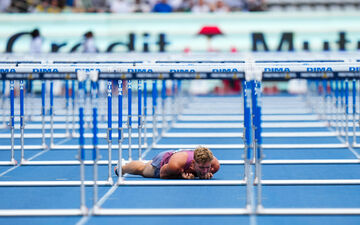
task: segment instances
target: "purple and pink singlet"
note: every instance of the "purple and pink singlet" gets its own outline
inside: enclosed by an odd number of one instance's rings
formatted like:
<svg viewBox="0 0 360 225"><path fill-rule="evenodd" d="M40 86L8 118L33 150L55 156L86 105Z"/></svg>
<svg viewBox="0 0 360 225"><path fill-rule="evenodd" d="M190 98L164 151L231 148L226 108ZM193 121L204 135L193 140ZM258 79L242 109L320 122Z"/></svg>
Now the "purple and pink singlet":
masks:
<svg viewBox="0 0 360 225"><path fill-rule="evenodd" d="M155 178L160 178L160 170L162 166L168 163L172 155L178 152L187 152L188 155L186 164L184 168L184 170L186 170L190 167L191 163L194 158L194 150L172 150L168 151L165 151L160 153L153 158L152 161L151 165L155 167L156 167L154 175Z"/></svg>

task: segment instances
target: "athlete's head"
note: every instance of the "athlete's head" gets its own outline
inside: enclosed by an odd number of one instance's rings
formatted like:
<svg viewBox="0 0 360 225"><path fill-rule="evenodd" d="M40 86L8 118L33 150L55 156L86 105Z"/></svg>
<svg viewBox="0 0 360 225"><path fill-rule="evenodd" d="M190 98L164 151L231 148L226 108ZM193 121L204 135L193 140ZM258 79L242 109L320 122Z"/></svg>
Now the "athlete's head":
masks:
<svg viewBox="0 0 360 225"><path fill-rule="evenodd" d="M194 168L196 173L199 178L203 178L206 174L210 172L211 166L211 161L212 161L214 157L212 153L209 149L205 147L200 146L196 148L194 152Z"/></svg>

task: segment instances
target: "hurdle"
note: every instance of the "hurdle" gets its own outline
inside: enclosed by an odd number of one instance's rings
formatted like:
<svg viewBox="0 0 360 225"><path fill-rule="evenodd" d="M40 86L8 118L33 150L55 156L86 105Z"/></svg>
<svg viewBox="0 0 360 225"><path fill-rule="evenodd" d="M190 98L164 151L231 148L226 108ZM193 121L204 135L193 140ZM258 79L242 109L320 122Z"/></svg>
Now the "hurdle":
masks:
<svg viewBox="0 0 360 225"><path fill-rule="evenodd" d="M208 209L208 212L204 212L203 209L199 209L195 210L191 213L189 210L185 210L182 212L177 213L172 210L166 212L162 212L155 210L150 209L146 210L142 213L138 210L142 209L131 210L105 209L101 209L95 214L100 215L141 215L150 213L154 213L157 215L187 215L200 214L200 215L207 214L217 214L215 211L219 209ZM202 181L197 181L192 183L188 181L170 182L171 181L151 182L146 181L142 182L132 182L124 180L124 184L133 185L145 185L143 186L152 185L211 185L245 185L244 181L230 181L218 182L214 180L204 182ZM83 88L79 89L79 95L78 99L79 103L79 125L80 129L79 140L80 153L79 162L82 168L84 167L85 161L83 157L84 155L83 153L85 149L90 148L94 149L94 146L86 146L84 144L84 138L85 136L83 130L84 128L82 124L84 123L83 119L84 103L84 92ZM225 73L225 75L214 76L213 71L211 66L203 63L199 63L200 65L177 65L178 68L196 68L193 70L199 71L199 73L205 73L204 77L209 76L212 74L211 78L229 78L234 76L234 73L229 74ZM258 123L262 124L261 123L260 117L256 117L252 122L257 126L255 130L253 136L257 142L254 147L254 153L256 153L256 162L261 169L261 164L264 164L266 162L261 160L261 155L259 152L255 152L255 150L260 150L259 146L260 147L266 147L266 145L262 145L261 138L261 126L258 126ZM117 65L116 71L114 72L114 68L112 64L108 70L106 70L107 66L102 66L98 67L103 71L98 75L103 79L110 80L111 76L106 76L106 71L110 74L111 73L118 73L126 71L127 66ZM263 68L277 68L277 66L281 66L283 64L278 64L280 65L262 67L262 70L261 70L264 80L269 79L276 79L269 76L279 76L284 73L268 72L264 72L267 71ZM261 170L257 170L257 177L257 181L253 182L258 186L258 192L261 191L261 185L270 185L272 184L277 185L274 183L281 184L277 181L267 181L261 179L261 175L258 174ZM149 68L153 68L153 73L162 72L169 72L167 67L162 68L162 66L150 64L148 65L141 65L140 68L148 67ZM229 210L229 214L233 215L242 214L249 214L253 212L243 208ZM257 214L275 214L279 213L279 210L271 209L264 209L258 207ZM289 64L290 71L302 71L306 70L306 65L296 65L299 63L294 63L294 65ZM81 188L83 190L85 185L101 185L101 182L97 182L97 180L94 176L94 182L90 182L84 181L80 182ZM336 214L335 210L329 211L331 210L323 209L322 211L315 209L314 211L321 214ZM329 183L343 184L344 183L355 183L359 181L340 180L336 182L332 181L326 181ZM347 66L339 65L335 65L333 70L346 71ZM299 72L293 72L290 76L301 78L307 77ZM64 69L64 71L60 70L60 73L75 73L74 68L69 69ZM22 72L26 72L26 68L31 72L31 66L27 67L21 67L16 69ZM301 209L294 209L291 213L296 214L300 214L305 212ZM360 210L356 209L349 209L350 214L353 213L358 214ZM175 73L177 75L172 74L169 76L170 78L179 79L179 75ZM238 145L233 145L232 148L242 148L245 146L240 144ZM85 67L94 68L99 68L90 64L89 65L85 65ZM81 212L85 213L84 206L81 202ZM134 73L130 80L139 78ZM121 147L120 146L112 146L109 148L111 153L111 149ZM108 138L112 137L109 134L111 130L111 125L108 131ZM241 66L237 67L238 71L242 71L243 68ZM98 137L95 130L93 136L95 138L94 140ZM296 184L303 184L308 181L300 181ZM110 156L108 160L112 165L113 162ZM160 145L161 149L170 146ZM97 163L93 156L94 166L98 164ZM225 211L219 211L218 214L225 214ZM352 78L353 75L346 75L347 78ZM338 214L344 213L344 211L340 209ZM194 74L193 78L197 78L198 74ZM284 181L283 183L289 182L288 184L296 182ZM118 134L118 137L121 138L123 134ZM186 74L185 78L189 79L188 74ZM93 125L96 129L96 120ZM258 109L255 108L253 112L257 112ZM257 103L252 105L252 106L256 107L258 102ZM132 138L131 133L127 138ZM82 87L83 83L80 81L80 86ZM253 94L255 94L257 90L253 90ZM131 148L131 144L129 144L127 148ZM50 68L51 68L51 65L45 65ZM337 145L334 147L338 147L342 145ZM154 76L153 79L159 78ZM127 125L130 129L132 126ZM98 144L95 142L93 142L94 145ZM215 147L220 148L220 146L213 146ZM122 71L121 67L124 67L123 71ZM104 73L105 77L101 77ZM256 101L255 97L252 101ZM258 111L260 115L261 115L261 111ZM128 119L128 123L132 120ZM258 136L260 133L260 136L256 137L256 133ZM252 173L248 173L248 177ZM255 65L261 67L261 62L260 65ZM254 88L256 87L256 81L255 83ZM85 198L82 195L81 199ZM93 113L93 118L95 114L97 113ZM9 211L7 215L11 214ZM157 148L159 145L155 145ZM287 147L292 145L286 145ZM120 160L123 157L119 157ZM313 183L317 183L314 180ZM27 212L21 212L25 214ZM325 147L327 145L322 145ZM244 77L239 78L243 79ZM61 184L60 182L57 184ZM3 215L7 213L1 214Z"/></svg>

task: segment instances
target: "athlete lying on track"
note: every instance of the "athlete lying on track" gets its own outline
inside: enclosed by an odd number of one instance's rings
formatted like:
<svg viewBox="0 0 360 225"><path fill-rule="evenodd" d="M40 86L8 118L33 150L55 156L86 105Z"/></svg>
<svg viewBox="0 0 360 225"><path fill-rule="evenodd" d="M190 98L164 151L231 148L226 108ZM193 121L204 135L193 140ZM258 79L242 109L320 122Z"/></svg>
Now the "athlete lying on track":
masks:
<svg viewBox="0 0 360 225"><path fill-rule="evenodd" d="M144 177L168 179L195 179L195 177L199 177L199 179L211 179L215 173L219 170L220 166L219 162L213 155L211 151L207 148L200 146L193 150L164 151L158 154L150 161L146 163L139 161L132 161L122 166L122 174L127 174L140 175ZM118 175L117 167L115 167L115 173Z"/></svg>

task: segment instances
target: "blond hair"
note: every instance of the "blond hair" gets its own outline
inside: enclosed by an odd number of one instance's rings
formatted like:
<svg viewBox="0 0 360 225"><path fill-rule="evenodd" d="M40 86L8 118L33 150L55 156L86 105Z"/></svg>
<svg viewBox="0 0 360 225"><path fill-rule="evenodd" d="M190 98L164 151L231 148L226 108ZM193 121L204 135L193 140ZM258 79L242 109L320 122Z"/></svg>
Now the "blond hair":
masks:
<svg viewBox="0 0 360 225"><path fill-rule="evenodd" d="M211 151L207 148L202 146L199 146L195 149L194 154L194 160L198 163L204 163L211 162L213 158L213 155Z"/></svg>

